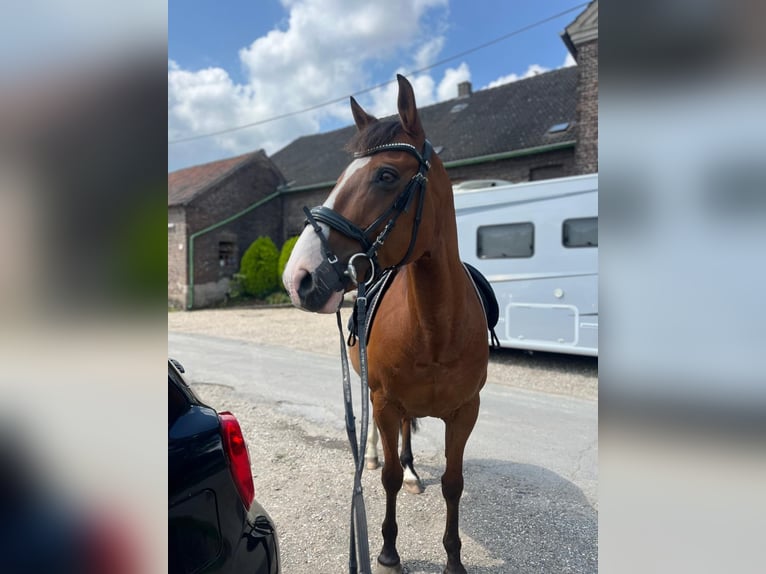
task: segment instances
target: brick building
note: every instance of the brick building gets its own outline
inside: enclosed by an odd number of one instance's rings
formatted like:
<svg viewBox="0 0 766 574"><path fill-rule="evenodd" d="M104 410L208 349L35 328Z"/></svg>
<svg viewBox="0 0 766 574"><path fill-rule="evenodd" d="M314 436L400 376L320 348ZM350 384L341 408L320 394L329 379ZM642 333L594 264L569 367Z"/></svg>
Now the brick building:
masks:
<svg viewBox="0 0 766 574"><path fill-rule="evenodd" d="M269 234L278 246L303 229L302 207L321 204L352 157L343 149L357 129L352 125L338 130L300 137L267 159L262 151L169 174L168 274L168 300L188 305L191 298L188 287L192 278L194 306L206 305L224 297L230 276L238 269L240 255L257 236ZM498 179L519 182L598 172L598 0L594 1L560 34L578 66L558 69L494 88L474 92L469 81L456 86L456 98L419 109L424 128L454 183L476 179ZM193 235L271 195L275 196L236 221L197 236ZM187 249L194 249L194 276L190 275Z"/></svg>
<svg viewBox="0 0 766 574"><path fill-rule="evenodd" d="M277 190L284 182L284 178L270 159L261 151L176 171L168 175L168 305L180 308L202 307L223 299L228 289L231 276L238 270L241 256L250 244L259 236L269 236L280 246L283 238L282 216L282 201Z"/></svg>
<svg viewBox="0 0 766 574"><path fill-rule="evenodd" d="M568 49L578 63L577 102L576 114L577 144L575 148L575 168L577 174L593 173L598 172L598 0L589 5L562 33L562 38Z"/></svg>

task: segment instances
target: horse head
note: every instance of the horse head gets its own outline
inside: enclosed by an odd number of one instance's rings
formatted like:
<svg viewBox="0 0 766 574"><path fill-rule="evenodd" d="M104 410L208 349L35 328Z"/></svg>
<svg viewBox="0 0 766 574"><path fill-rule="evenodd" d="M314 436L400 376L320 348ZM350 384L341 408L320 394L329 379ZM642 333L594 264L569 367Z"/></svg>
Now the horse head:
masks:
<svg viewBox="0 0 766 574"><path fill-rule="evenodd" d="M324 204L311 210L306 209L307 224L293 250L282 279L294 305L305 310L331 314L341 305L344 292L353 289L355 280L370 281L382 269L398 267L417 260L430 250L437 237L440 204L452 205L452 198L439 196L451 190L447 174L427 139L420 121L411 84L399 74L398 119L381 121L364 111L352 96L350 104L358 131L348 146L355 158L345 169ZM350 260L354 273L349 269Z"/></svg>

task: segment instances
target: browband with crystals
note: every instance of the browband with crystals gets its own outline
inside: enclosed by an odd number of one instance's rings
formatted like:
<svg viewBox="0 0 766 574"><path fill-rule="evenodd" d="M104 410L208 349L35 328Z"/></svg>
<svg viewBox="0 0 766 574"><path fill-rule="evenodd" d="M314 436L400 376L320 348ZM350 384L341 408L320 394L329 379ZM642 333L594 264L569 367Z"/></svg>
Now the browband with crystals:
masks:
<svg viewBox="0 0 766 574"><path fill-rule="evenodd" d="M377 153L387 151L406 151L414 155L423 166L424 164L428 170L430 167L430 161L424 158L414 145L404 143L389 143L373 147L363 151L354 153L354 158L359 158L368 156Z"/></svg>

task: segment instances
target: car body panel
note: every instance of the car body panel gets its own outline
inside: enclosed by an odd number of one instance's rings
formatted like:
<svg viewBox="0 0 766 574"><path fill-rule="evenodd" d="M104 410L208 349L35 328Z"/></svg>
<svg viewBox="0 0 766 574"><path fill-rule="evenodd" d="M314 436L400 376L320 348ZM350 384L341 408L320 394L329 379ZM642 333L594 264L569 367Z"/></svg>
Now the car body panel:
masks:
<svg viewBox="0 0 766 574"><path fill-rule="evenodd" d="M170 574L224 573L279 574L278 542L274 523L262 506L256 500L246 509L232 478L221 434L220 421L215 410L203 404L185 382L173 363L169 362L169 536L169 570Z"/></svg>

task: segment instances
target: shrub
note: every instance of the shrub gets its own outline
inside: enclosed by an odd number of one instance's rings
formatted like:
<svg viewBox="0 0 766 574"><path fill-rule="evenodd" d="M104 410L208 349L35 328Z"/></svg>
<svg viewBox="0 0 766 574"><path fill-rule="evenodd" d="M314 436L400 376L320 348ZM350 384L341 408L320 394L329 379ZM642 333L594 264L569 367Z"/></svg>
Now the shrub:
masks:
<svg viewBox="0 0 766 574"><path fill-rule="evenodd" d="M236 300L243 297L246 293L244 286L244 276L240 273L234 273L229 283L228 294L230 299Z"/></svg>
<svg viewBox="0 0 766 574"><path fill-rule="evenodd" d="M242 276L242 287L247 294L260 298L264 297L278 289L280 282L278 274L278 265L279 253L277 247L269 237L259 237L246 250L241 260L239 272Z"/></svg>
<svg viewBox="0 0 766 574"><path fill-rule="evenodd" d="M286 241L282 247L279 258L278 267L278 276L281 278L288 261L295 245L298 239L298 235L290 238Z"/></svg>
<svg viewBox="0 0 766 574"><path fill-rule="evenodd" d="M271 305L277 305L290 304L291 302L290 298L286 293L282 291L277 292L273 293L266 297L265 302Z"/></svg>

